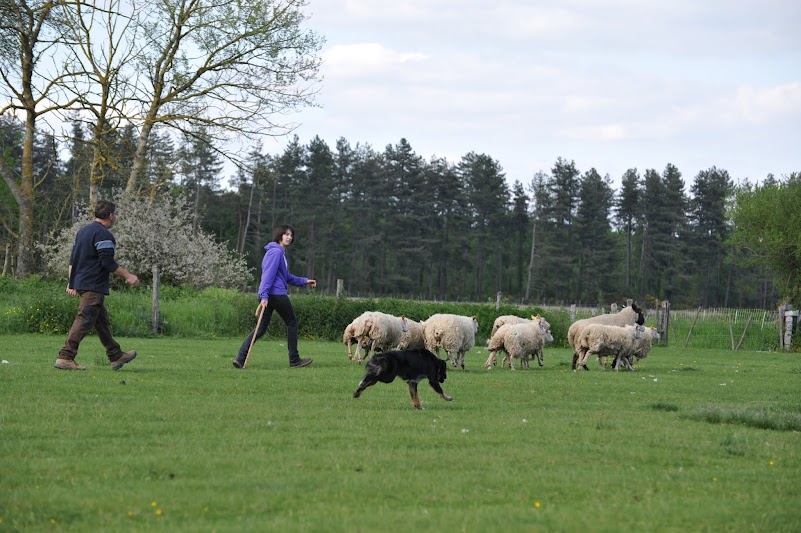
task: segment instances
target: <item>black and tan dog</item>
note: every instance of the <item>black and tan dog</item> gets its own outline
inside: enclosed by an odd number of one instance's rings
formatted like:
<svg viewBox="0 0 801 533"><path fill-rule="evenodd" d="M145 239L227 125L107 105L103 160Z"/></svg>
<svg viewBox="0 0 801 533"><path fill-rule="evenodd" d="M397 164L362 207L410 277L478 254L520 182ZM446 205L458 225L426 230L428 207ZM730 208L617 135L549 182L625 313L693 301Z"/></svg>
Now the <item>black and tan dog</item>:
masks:
<svg viewBox="0 0 801 533"><path fill-rule="evenodd" d="M358 398L366 388L379 382L391 383L397 376L407 382L413 405L416 409L422 409L417 389L418 383L427 378L430 385L445 401L452 401L452 397L445 394L440 385L446 378L446 365L444 361L428 350L421 349L389 351L375 356L366 363L366 374L359 384L358 388L353 394L353 398Z"/></svg>

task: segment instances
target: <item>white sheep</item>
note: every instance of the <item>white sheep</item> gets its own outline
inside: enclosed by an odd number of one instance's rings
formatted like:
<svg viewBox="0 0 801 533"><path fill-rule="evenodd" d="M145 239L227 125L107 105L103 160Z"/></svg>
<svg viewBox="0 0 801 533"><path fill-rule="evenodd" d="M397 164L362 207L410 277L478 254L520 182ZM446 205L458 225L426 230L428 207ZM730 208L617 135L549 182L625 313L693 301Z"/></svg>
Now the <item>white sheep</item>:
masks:
<svg viewBox="0 0 801 533"><path fill-rule="evenodd" d="M498 349L493 350L489 348L491 341L501 327L505 325L510 325L524 323L534 320L539 320L543 331L547 331L551 327L547 320L539 315L532 316L530 320L514 315L503 315L495 319L490 336L487 340L488 351L490 349L490 356L485 364L488 369L496 364L495 353ZM542 366L542 353L537 354L540 362L540 366ZM502 339L498 339L496 343L501 347L503 343ZM545 342L553 342L553 337L548 333L551 339ZM504 357L503 364L508 359L508 355ZM527 364L527 360L524 362Z"/></svg>
<svg viewBox="0 0 801 533"><path fill-rule="evenodd" d="M545 342L552 342L553 338L549 331L550 324L543 318L537 316L519 323L502 325L490 339L488 343L489 356L485 364L486 369L491 369L495 362L497 351L501 350L506 353L501 366L508 360L512 370L514 370L513 361L515 357L521 359L521 365L525 368L529 368L529 354L537 357L539 366L543 366L543 346Z"/></svg>
<svg viewBox="0 0 801 533"><path fill-rule="evenodd" d="M444 349L453 366L461 365L463 370L465 367L465 353L475 346L475 336L478 330L478 323L475 316L470 317L452 314L434 314L425 321L424 330L426 349L439 355L440 348Z"/></svg>
<svg viewBox="0 0 801 533"><path fill-rule="evenodd" d="M575 321L569 328L567 340L574 352L572 364L573 371L576 369L579 358L579 340L582 336L582 329L586 326L592 324L596 324L620 326L637 324L642 325L644 322L644 317L641 309L636 306L636 303L626 307L617 313L605 314Z"/></svg>
<svg viewBox="0 0 801 533"><path fill-rule="evenodd" d="M577 368L587 370L586 362L591 353L597 356L608 353L613 354L616 361L618 357L633 353L635 341L643 337L644 328L639 325L628 324L621 326L598 324L587 324L581 331L581 335L577 340Z"/></svg>
<svg viewBox="0 0 801 533"><path fill-rule="evenodd" d="M402 315L401 319L405 324L405 330L397 347L397 349L420 349L425 348L425 343L424 328L425 322L417 322Z"/></svg>
<svg viewBox="0 0 801 533"><path fill-rule="evenodd" d="M652 326L645 329L643 337L639 339L635 340L632 353L628 354L620 354L617 360L612 363L616 371L622 363L628 369L633 371L632 361L645 358L651 351L653 341L659 341L660 335L656 328Z"/></svg>
<svg viewBox="0 0 801 533"><path fill-rule="evenodd" d="M357 327L356 333L360 338L358 348L360 348L363 341L366 347L366 353L364 357L357 353L357 359L360 364L369 354L371 350L388 351L395 348L399 343L403 334L406 330L406 324L399 317L381 312L375 311L369 314L363 322L363 327L360 331Z"/></svg>
<svg viewBox="0 0 801 533"><path fill-rule="evenodd" d="M343 333L343 343L348 347L348 356L349 360L353 360L355 356L354 355L352 349L353 344L357 344L357 353L359 352L360 342L359 342L364 334L364 320L373 312L366 311L352 321L345 329Z"/></svg>
<svg viewBox="0 0 801 533"><path fill-rule="evenodd" d="M500 327L506 324L515 324L529 321L529 319L521 317L514 315L503 315L496 318L493 325L489 338L492 338Z"/></svg>

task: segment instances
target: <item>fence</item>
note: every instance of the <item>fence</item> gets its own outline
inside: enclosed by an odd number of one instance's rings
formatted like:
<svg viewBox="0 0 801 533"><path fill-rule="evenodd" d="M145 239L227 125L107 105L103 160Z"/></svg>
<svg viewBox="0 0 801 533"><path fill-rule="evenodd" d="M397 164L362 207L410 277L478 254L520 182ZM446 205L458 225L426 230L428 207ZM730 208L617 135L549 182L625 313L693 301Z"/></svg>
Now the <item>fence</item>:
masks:
<svg viewBox="0 0 801 533"><path fill-rule="evenodd" d="M754 351L769 351L778 349L782 344L778 310L719 308L707 308L676 310L668 308L668 320L664 316L664 307L661 305L645 310L645 325L656 326L663 338L660 342L689 349L700 348L711 348ZM547 315L548 310L566 312L571 315L571 320L577 320L611 312L610 308L590 307L579 307L541 306Z"/></svg>

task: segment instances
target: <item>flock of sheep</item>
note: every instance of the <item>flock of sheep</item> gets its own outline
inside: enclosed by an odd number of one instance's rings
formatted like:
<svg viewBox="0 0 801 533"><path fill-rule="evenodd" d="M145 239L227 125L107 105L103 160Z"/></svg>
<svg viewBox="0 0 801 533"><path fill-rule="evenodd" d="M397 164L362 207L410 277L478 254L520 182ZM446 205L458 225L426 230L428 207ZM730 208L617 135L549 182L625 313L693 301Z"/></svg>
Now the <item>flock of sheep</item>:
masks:
<svg viewBox="0 0 801 533"><path fill-rule="evenodd" d="M422 322L375 311L368 311L353 320L343 331L343 343L347 346L349 359L362 363L372 352L396 349L413 349L424 348L439 355L442 349L454 367L459 366L465 369L465 354L474 347L478 324L476 318L453 314L435 314ZM633 303L617 312L575 321L568 330L568 342L574 352L572 364L573 370L589 370L586 364L591 355L596 355L599 365L603 367L602 357L611 357L611 365L617 371L621 366L633 371L632 363L647 356L654 340L660 339L656 328L645 328L643 312ZM546 343L553 342L549 324L545 318L536 315L528 319L512 315L503 315L495 320L487 345L489 356L484 365L489 370L495 365L497 352L504 352L502 367L507 361L512 370L516 358L523 368L529 368L529 358L536 358L539 366L543 366L543 348Z"/></svg>

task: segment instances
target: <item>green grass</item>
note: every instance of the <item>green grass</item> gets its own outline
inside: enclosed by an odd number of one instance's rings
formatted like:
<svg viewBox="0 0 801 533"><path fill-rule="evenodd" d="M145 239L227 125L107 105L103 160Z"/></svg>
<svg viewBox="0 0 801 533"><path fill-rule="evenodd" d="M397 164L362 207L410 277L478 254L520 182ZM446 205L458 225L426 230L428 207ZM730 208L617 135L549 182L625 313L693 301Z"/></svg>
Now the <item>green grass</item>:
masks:
<svg viewBox="0 0 801 533"><path fill-rule="evenodd" d="M600 371L593 361L590 372L572 373L567 349L546 349L544 368L482 370L486 352L478 347L467 354L467 371L451 370L443 388L455 401L443 402L425 383L419 387L425 411L414 411L403 382L373 386L359 399L351 398L364 368L347 360L342 344L301 340L301 354L316 358L311 367L290 370L282 341L258 341L246 371L235 370L229 363L242 339L120 338L124 349L137 349L140 357L120 371L112 372L95 337L85 339L78 360L89 367L86 372L64 372L51 367L64 337L33 335L0 336L0 393L0 531L671 531L801 531L801 445L796 421L801 409L798 354L787 354L655 348L635 372Z"/></svg>

